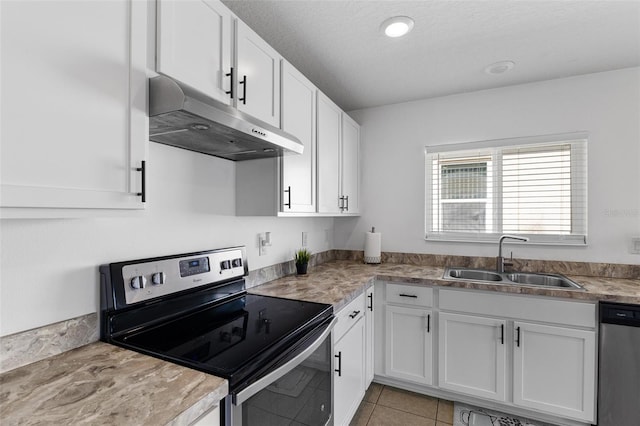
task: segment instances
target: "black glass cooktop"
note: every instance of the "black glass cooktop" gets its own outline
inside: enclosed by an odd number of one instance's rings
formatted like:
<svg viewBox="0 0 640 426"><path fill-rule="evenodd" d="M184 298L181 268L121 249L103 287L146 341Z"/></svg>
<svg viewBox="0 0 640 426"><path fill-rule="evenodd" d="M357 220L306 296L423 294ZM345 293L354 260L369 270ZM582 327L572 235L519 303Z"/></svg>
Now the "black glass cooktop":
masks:
<svg viewBox="0 0 640 426"><path fill-rule="evenodd" d="M251 372L258 370L273 358L278 356L280 351L290 347L305 334L332 316L332 309L330 305L249 294L245 294L237 298L217 306L204 309L148 329L129 334L118 339L123 345L228 379L232 388Z"/></svg>

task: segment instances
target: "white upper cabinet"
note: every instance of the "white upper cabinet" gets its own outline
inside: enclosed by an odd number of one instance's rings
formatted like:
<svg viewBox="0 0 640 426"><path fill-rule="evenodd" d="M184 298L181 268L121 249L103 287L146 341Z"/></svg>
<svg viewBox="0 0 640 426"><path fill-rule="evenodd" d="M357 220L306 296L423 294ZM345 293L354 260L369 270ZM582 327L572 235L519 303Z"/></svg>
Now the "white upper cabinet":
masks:
<svg viewBox="0 0 640 426"><path fill-rule="evenodd" d="M2 101L0 121L2 145L1 172L1 200L3 217L59 217L97 214L85 209L142 209L144 205L137 193L142 191L142 174L138 171L146 157L148 126L146 115L146 44L147 2L122 0L95 2L29 2L25 1L1 2L1 25Z"/></svg>
<svg viewBox="0 0 640 426"><path fill-rule="evenodd" d="M342 214L359 214L359 146L360 130L359 125L346 114L324 94L319 93L318 98L318 208L319 213Z"/></svg>
<svg viewBox="0 0 640 426"><path fill-rule="evenodd" d="M276 127L280 128L280 62L282 58L279 54L243 22L237 18L236 23L236 58L237 62L236 75L236 93L235 98L236 106L239 110Z"/></svg>
<svg viewBox="0 0 640 426"><path fill-rule="evenodd" d="M317 122L318 130L317 136L318 152L318 211L321 213L341 213L340 159L341 139L341 109L327 97L323 93L319 92L318 97L318 118Z"/></svg>
<svg viewBox="0 0 640 426"><path fill-rule="evenodd" d="M229 104L233 101L230 95L231 86L232 47L232 13L217 0L192 0L188 1L160 0L157 3L157 56L156 71L171 77L188 85L217 100Z"/></svg>
<svg viewBox="0 0 640 426"><path fill-rule="evenodd" d="M342 116L342 149L341 174L342 180L341 184L342 210L345 213L359 213L359 203L360 167L359 162L360 140L360 128L358 124L345 113L343 111Z"/></svg>
<svg viewBox="0 0 640 426"><path fill-rule="evenodd" d="M282 158L282 212L316 212L316 87L290 64L283 60L282 65L282 129L298 138L304 144L304 152L300 155L287 155Z"/></svg>

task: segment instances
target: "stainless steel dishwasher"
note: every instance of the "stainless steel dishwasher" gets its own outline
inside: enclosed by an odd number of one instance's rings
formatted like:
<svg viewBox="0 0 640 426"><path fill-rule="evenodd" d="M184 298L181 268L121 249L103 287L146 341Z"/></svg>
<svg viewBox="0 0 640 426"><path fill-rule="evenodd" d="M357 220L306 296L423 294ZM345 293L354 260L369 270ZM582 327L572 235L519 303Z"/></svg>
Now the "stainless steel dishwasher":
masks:
<svg viewBox="0 0 640 426"><path fill-rule="evenodd" d="M600 303L600 330L598 416L598 426L635 426L640 425L640 305L635 305L612 303Z"/></svg>

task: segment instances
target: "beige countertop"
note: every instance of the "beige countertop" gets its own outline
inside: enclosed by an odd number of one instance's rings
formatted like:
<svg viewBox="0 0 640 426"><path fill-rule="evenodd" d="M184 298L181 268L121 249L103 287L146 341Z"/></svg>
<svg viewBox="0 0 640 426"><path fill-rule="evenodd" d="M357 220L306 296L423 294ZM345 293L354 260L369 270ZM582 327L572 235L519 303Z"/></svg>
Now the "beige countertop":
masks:
<svg viewBox="0 0 640 426"><path fill-rule="evenodd" d="M0 422L3 426L20 425L187 425L214 406L228 394L228 382L223 379L101 342L97 342L0 374Z"/></svg>
<svg viewBox="0 0 640 426"><path fill-rule="evenodd" d="M363 289L373 284L374 279L396 282L411 283L419 285L439 286L494 291L509 293L557 297L589 301L612 301L625 303L640 304L640 280L578 276L568 275L572 280L583 286L585 290L575 290L504 284L490 284L477 282L448 280L442 279L444 268L440 267L389 263L371 265L353 261L334 261L311 268L308 275L294 275L275 280L250 289L251 293L332 304L336 311L359 295Z"/></svg>
<svg viewBox="0 0 640 426"><path fill-rule="evenodd" d="M228 392L228 384L226 380L101 342L97 342L0 374L0 418L2 425L87 424L96 425L111 424L187 425L218 403ZM367 265L354 261L334 261L311 268L308 275L300 276L292 275L249 289L251 293L332 304L336 311L355 298L376 279L420 285L451 287L566 298L589 301L611 301L640 304L640 280L575 276L568 276L584 287L586 291L554 289L516 285L504 285L442 279L444 268L440 267L388 263L377 265Z"/></svg>

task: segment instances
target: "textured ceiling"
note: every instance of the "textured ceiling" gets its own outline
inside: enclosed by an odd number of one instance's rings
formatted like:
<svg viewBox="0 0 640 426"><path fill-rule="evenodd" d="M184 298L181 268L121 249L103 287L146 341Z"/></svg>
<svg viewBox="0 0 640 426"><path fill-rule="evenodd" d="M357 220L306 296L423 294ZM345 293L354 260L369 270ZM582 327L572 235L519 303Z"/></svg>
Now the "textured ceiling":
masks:
<svg viewBox="0 0 640 426"><path fill-rule="evenodd" d="M351 110L457 93L636 66L640 66L640 0L626 1L431 1L385 1L231 0L223 2L235 13L345 110ZM408 15L416 21L413 31L403 38L393 39L384 36L379 28L382 21L395 15ZM517 64L512 71L500 76L484 74L483 70L488 64L509 59Z"/></svg>

